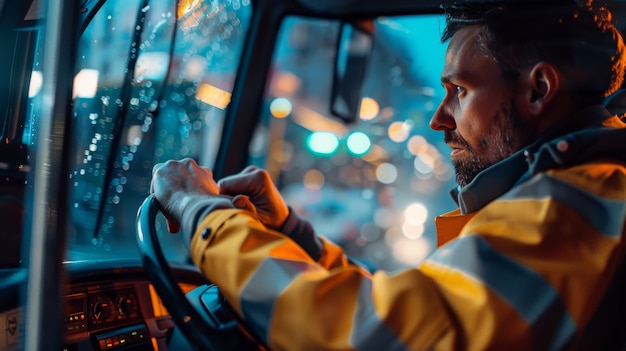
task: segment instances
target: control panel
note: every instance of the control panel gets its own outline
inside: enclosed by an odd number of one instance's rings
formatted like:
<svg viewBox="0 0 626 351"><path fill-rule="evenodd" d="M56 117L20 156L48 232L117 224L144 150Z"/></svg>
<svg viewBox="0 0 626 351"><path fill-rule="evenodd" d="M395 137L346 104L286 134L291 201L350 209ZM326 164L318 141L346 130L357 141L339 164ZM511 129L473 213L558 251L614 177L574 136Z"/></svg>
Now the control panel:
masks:
<svg viewBox="0 0 626 351"><path fill-rule="evenodd" d="M105 289L95 289L87 292L70 295L66 297L65 314L65 330L68 334L77 332L94 331L130 324L136 322L141 321L141 314L135 291L133 286L128 286Z"/></svg>
<svg viewBox="0 0 626 351"><path fill-rule="evenodd" d="M137 325L129 326L109 332L98 333L93 336L95 343L100 350L110 350L118 348L122 348L129 345L141 345L149 342L149 338L148 331L145 325L141 324Z"/></svg>
<svg viewBox="0 0 626 351"><path fill-rule="evenodd" d="M78 294L74 295L66 296L65 312L65 329L66 333L72 333L76 332L87 331L87 321L86 298L85 294Z"/></svg>
<svg viewBox="0 0 626 351"><path fill-rule="evenodd" d="M92 329L120 324L128 321L132 321L140 318L139 308L137 302L134 291L131 287L126 289L118 289L107 291L89 293L89 323Z"/></svg>

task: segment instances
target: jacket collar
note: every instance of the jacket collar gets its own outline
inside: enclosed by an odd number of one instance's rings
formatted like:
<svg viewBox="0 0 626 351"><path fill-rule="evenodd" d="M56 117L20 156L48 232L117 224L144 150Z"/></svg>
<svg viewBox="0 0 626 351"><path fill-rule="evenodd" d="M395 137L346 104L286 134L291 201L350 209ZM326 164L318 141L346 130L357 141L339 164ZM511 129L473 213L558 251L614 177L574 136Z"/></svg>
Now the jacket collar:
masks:
<svg viewBox="0 0 626 351"><path fill-rule="evenodd" d="M505 193L517 184L526 180L533 175L548 169L576 165L594 159L609 159L618 160L626 163L626 149L623 145L626 138L626 126L617 116L613 116L601 105L596 105L583 110L566 119L574 122L556 131L552 131L530 145L520 150L509 157L489 167L477 175L472 182L462 188L458 187L452 190L451 194L463 214L477 211L493 200Z"/></svg>

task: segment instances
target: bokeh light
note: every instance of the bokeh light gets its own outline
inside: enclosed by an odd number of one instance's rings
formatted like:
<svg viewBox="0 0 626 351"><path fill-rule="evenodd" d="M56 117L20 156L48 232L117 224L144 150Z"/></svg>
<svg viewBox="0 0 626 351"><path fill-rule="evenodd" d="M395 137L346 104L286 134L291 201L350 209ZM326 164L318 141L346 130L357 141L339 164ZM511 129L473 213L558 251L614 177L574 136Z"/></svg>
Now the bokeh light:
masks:
<svg viewBox="0 0 626 351"><path fill-rule="evenodd" d="M366 97L361 100L360 113L360 118L363 120L370 120L376 117L379 113L380 107L377 101L372 98Z"/></svg>
<svg viewBox="0 0 626 351"><path fill-rule="evenodd" d="M356 155L362 155L368 152L370 148L372 143L367 135L361 132L356 132L349 135L347 139L347 146L350 152Z"/></svg>
<svg viewBox="0 0 626 351"><path fill-rule="evenodd" d="M426 139L422 136L420 135L414 135L408 140L407 147L408 151L413 155L416 156L421 153L425 152L428 148L428 143Z"/></svg>
<svg viewBox="0 0 626 351"><path fill-rule="evenodd" d="M74 79L73 86L73 98L94 98L97 92L99 75L99 71L94 69L81 69L76 75Z"/></svg>
<svg viewBox="0 0 626 351"><path fill-rule="evenodd" d="M425 205L421 203L417 202L410 205L405 209L404 213L404 217L405 221L410 223L414 225L423 225L426 221L428 217L428 211Z"/></svg>
<svg viewBox="0 0 626 351"><path fill-rule="evenodd" d="M426 153L421 154L417 155L414 161L414 166L416 171L422 174L431 174L435 167L435 160L430 154Z"/></svg>
<svg viewBox="0 0 626 351"><path fill-rule="evenodd" d="M307 144L310 150L316 153L321 154L326 154L326 155L334 153L337 149L339 144L338 138L334 134L327 132L313 132L307 140Z"/></svg>
<svg viewBox="0 0 626 351"><path fill-rule="evenodd" d="M406 238L411 239L417 239L423 236L425 229L424 225L417 225L412 223L408 221L405 221L402 225L402 233Z"/></svg>
<svg viewBox="0 0 626 351"><path fill-rule="evenodd" d="M376 168L376 176L378 181L384 184L390 184L396 181L398 174L397 168L393 164L387 163L383 163Z"/></svg>
<svg viewBox="0 0 626 351"><path fill-rule="evenodd" d="M325 178L322 172L318 170L314 169L315 170L310 170L305 173L303 179L303 183L306 188L313 190L317 190L321 189L325 182Z"/></svg>
<svg viewBox="0 0 626 351"><path fill-rule="evenodd" d="M388 135L391 140L398 143L405 141L408 137L411 128L410 125L404 122L393 122L388 129Z"/></svg>
<svg viewBox="0 0 626 351"><path fill-rule="evenodd" d="M431 250L430 243L424 238L422 237L416 240L406 239L406 238L397 240L393 245L393 254L396 259L408 265L417 265L423 261L427 257Z"/></svg>
<svg viewBox="0 0 626 351"><path fill-rule="evenodd" d="M289 100L285 98L276 98L271 102L270 107L270 111L273 116L277 118L284 118L288 116L292 111L293 106Z"/></svg>

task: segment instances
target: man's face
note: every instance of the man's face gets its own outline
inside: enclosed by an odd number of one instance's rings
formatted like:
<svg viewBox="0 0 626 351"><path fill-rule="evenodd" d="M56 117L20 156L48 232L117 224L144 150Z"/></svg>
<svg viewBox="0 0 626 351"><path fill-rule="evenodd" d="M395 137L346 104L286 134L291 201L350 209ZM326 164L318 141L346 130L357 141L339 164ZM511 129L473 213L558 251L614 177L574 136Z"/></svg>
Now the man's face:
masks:
<svg viewBox="0 0 626 351"><path fill-rule="evenodd" d="M513 85L502 77L501 71L494 59L479 48L478 35L481 29L475 26L462 29L451 38L447 51L445 66L442 73L442 83L446 91L446 95L431 120L430 125L432 129L444 131L444 141L452 148L451 157L456 171L457 181L460 186L465 186L481 171L493 164L507 157L519 149L529 134L528 129L515 102L515 90Z"/></svg>

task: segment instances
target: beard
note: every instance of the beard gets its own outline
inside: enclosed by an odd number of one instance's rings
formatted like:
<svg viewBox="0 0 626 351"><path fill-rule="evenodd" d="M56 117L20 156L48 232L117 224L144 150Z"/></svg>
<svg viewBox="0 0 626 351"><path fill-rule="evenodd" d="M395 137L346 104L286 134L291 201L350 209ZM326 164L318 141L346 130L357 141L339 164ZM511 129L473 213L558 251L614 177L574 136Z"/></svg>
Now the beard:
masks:
<svg viewBox="0 0 626 351"><path fill-rule="evenodd" d="M480 138L476 149L470 146L467 141L454 130L444 132L444 140L446 143L453 142L463 147L468 152L469 158L453 160L453 165L455 169L457 184L462 187L470 183L480 172L494 164L508 157L525 145L531 135L529 127L522 119L513 100L500 106L493 119L488 131Z"/></svg>

